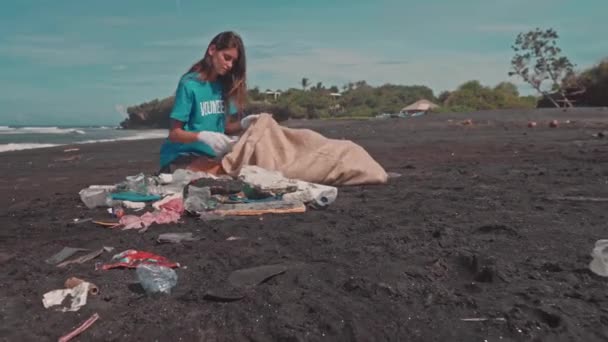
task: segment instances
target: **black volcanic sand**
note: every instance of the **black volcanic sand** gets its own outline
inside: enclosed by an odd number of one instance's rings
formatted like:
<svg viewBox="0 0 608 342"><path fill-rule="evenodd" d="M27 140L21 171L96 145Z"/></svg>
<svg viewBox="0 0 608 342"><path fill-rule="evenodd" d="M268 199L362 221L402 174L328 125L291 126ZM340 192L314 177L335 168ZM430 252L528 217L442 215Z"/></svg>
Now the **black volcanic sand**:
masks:
<svg viewBox="0 0 608 342"><path fill-rule="evenodd" d="M102 317L76 340L85 341L386 341L604 341L608 339L608 279L594 275L587 269L595 240L608 238L607 202L559 200L559 196L608 197L608 139L592 135L608 129L608 109L591 109L566 112L552 110L521 112L503 111L455 115L427 115L419 118L370 121L295 121L284 123L293 127L309 127L331 138L351 139L365 147L388 171L403 174L383 186L357 186L340 188L337 201L326 210L311 210L303 214L281 215L204 222L187 216L179 225L154 225L146 232L111 230L89 222L73 225L74 218L111 219L104 208L89 210L79 201L78 190L92 184L115 184L131 174L156 172L160 140L138 141L82 145L1 153L0 245L0 339L8 341L54 341L97 312ZM154 252L181 263L178 282L171 295L150 298L142 293L134 270L95 271L95 262L108 262L113 254L130 248ZM102 291L77 312L63 313L42 307L42 294L62 287L66 277L77 276L95 283ZM109 245L117 249L87 263L58 268L43 261L66 246L94 249ZM252 288L235 288L227 281L231 272L239 269L281 263L287 270ZM178 245L156 243L157 235L168 232L191 232L203 239ZM530 118L539 122L534 130L525 126ZM547 127L550 119L561 120L558 128ZM474 125L459 124L470 117ZM81 149L75 152L63 152L72 147ZM243 239L227 242L232 235Z"/></svg>

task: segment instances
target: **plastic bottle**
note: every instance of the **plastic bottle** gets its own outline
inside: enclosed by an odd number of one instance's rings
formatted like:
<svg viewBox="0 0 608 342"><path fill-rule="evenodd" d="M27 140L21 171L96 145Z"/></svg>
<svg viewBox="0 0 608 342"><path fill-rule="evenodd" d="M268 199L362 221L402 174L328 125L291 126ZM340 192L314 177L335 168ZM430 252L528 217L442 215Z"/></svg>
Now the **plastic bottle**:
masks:
<svg viewBox="0 0 608 342"><path fill-rule="evenodd" d="M88 188L80 190L79 194L82 201L90 210L97 207L105 206L107 201L108 191L104 189Z"/></svg>
<svg viewBox="0 0 608 342"><path fill-rule="evenodd" d="M206 210L215 208L217 206L217 202L215 200L211 195L210 188L208 187L198 187L191 185L188 188L188 194L186 199L184 202L184 207L186 211L193 212L202 212Z"/></svg>
<svg viewBox="0 0 608 342"><path fill-rule="evenodd" d="M139 264L136 269L136 273L139 281L143 289L149 294L159 293L170 294L173 287L175 287L177 283L177 273L171 268L165 266L161 266L153 264Z"/></svg>
<svg viewBox="0 0 608 342"><path fill-rule="evenodd" d="M142 194L148 194L148 192L145 175L142 173L139 174L126 177L126 186L128 190L129 191Z"/></svg>

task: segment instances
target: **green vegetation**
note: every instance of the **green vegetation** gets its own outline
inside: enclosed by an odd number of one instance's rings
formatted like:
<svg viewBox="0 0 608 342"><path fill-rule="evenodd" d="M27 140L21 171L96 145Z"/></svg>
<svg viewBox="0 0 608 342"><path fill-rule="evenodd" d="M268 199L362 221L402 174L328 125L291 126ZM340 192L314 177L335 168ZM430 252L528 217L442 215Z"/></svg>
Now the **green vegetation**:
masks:
<svg viewBox="0 0 608 342"><path fill-rule="evenodd" d="M566 89L564 86L564 80L574 74L573 69L574 66L567 57L561 55L562 50L557 45L557 41L559 37L556 31L552 29L543 30L538 29L524 33L519 33L512 48L516 53L511 62L512 69L509 73L510 76L517 75L529 84L556 107L562 106L557 102L562 102L565 107L573 107L566 94ZM554 96L550 96L550 91L559 94L559 101Z"/></svg>
<svg viewBox="0 0 608 342"><path fill-rule="evenodd" d="M566 87L576 93L573 97L575 102L574 105L595 106L593 107L608 106L608 59L606 59L601 62L577 75L572 76L564 82Z"/></svg>
<svg viewBox="0 0 608 342"><path fill-rule="evenodd" d="M437 111L442 112L463 112L483 110L504 109L515 109L534 108L537 100L534 96L529 96L521 97L515 85L508 82L503 82L492 88L481 85L478 81L469 81L460 86L456 91L441 93L439 97L441 108Z"/></svg>
<svg viewBox="0 0 608 342"><path fill-rule="evenodd" d="M422 85L402 85L386 84L374 87L362 81L348 83L339 88L335 85L327 87L306 77L301 78L300 84L286 90L271 90L261 91L257 86L248 91L249 102L245 113L256 113L265 112L272 113L277 120L312 118L367 118L386 113L394 114L400 112L402 108L422 99L428 100L440 106L433 112L463 112L499 109L521 109L552 106L608 106L608 59L578 74L574 73L572 64L567 57L561 55L561 50L557 45L558 34L552 29L544 30L537 30L519 34L513 47L516 55L512 58L510 75L517 75L539 92L541 99L534 96L520 96L516 85L505 81L493 87L484 85L475 80L466 82L452 91L443 91L436 96L430 88ZM173 96L126 108L130 117L120 124L126 128L153 128L168 127L169 123L168 115L173 104Z"/></svg>
<svg viewBox="0 0 608 342"><path fill-rule="evenodd" d="M387 84L376 87L368 85L364 80L344 85L341 93L336 85L326 88L321 82L309 87L308 78L302 78L301 87L306 89L291 88L284 91L268 89L262 92L258 87L248 90L249 104L246 109L246 113L270 112L279 120L284 120L289 118L300 119L360 117L365 118L371 117L384 113L398 113L404 107L421 99L425 99L440 105L439 112L469 111L508 108L533 108L537 100L533 97L520 97L514 84L504 82L493 88L483 86L477 81L467 82L454 91L441 93L437 98L429 87L418 85L410 86ZM169 127L168 115L173 104L173 96L161 100L156 100L128 108L129 119L122 123L123 127L133 128L152 127Z"/></svg>

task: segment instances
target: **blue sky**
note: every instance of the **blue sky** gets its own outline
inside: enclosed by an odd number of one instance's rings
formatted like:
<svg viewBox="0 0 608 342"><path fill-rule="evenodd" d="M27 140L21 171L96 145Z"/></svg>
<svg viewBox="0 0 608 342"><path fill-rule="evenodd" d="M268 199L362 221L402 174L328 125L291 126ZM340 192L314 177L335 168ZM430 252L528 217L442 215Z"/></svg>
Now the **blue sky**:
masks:
<svg viewBox="0 0 608 342"><path fill-rule="evenodd" d="M248 58L248 79L250 87L281 89L299 87L302 76L329 86L360 80L376 85L387 83L428 85L436 92L452 89L467 80L476 79L489 86L508 79L507 74L512 53L510 47L517 33L537 27L556 29L561 36L560 43L566 55L581 68L595 64L608 55L608 22L604 18L608 10L608 0L500 0L425 0L329 1L311 0L294 2L276 1L128 0L83 1L79 0L20 0L4 3L0 15L0 125L26 124L57 125L116 124L125 118L116 108L171 95L181 74L202 55L211 37L222 30L237 30L244 39Z"/></svg>

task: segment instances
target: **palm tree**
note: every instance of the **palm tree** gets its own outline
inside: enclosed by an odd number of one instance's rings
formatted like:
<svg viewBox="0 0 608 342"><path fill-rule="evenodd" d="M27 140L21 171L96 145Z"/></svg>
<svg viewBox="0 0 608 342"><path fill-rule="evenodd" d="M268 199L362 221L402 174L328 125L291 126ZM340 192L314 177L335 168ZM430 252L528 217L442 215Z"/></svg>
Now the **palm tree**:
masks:
<svg viewBox="0 0 608 342"><path fill-rule="evenodd" d="M301 83L303 90L306 90L307 86L308 88L309 83L309 79L307 78L302 78Z"/></svg>

